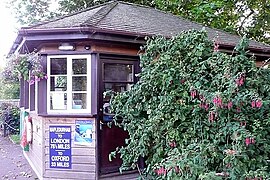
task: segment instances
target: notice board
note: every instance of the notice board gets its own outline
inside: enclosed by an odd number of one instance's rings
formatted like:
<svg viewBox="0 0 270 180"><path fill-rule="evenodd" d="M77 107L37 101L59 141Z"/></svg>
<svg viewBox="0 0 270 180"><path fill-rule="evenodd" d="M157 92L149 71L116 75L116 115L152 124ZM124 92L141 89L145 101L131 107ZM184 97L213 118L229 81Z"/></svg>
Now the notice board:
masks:
<svg viewBox="0 0 270 180"><path fill-rule="evenodd" d="M49 146L50 152L49 150L50 158L50 168L52 168L71 169L72 165L71 162L72 164L71 158L72 160L71 151L71 126L49 126Z"/></svg>

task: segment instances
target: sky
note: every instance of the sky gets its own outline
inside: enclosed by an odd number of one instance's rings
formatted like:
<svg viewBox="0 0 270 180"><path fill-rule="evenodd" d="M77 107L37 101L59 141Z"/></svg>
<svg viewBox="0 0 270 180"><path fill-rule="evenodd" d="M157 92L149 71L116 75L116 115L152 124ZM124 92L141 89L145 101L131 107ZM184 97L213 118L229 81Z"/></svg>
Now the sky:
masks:
<svg viewBox="0 0 270 180"><path fill-rule="evenodd" d="M5 57L9 51L16 37L18 28L19 26L17 22L16 24L16 19L12 16L11 11L6 6L6 2L9 0L0 0L0 22L1 26L0 37L0 65L1 67L4 63L3 62L5 61Z"/></svg>

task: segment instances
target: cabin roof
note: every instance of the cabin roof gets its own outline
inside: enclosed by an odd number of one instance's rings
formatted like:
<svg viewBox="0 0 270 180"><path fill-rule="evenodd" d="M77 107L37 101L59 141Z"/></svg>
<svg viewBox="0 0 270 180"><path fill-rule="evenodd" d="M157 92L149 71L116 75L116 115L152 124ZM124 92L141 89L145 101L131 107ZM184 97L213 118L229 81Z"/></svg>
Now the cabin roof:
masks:
<svg viewBox="0 0 270 180"><path fill-rule="evenodd" d="M200 30L204 28L207 32L210 39L212 39L218 36L218 40L220 44L233 47L238 43L241 38L240 36L234 35L221 30L210 28L174 15L153 8L135 4L118 1L112 1L107 3L106 3L83 10L78 12L40 23L22 28L21 31L26 32L55 32L66 31L72 29L83 29L87 28L93 32L106 32L113 34L139 36L146 36L161 35L166 37L170 37L178 34L183 31L194 29ZM251 40L248 48L270 53L270 45L269 45Z"/></svg>

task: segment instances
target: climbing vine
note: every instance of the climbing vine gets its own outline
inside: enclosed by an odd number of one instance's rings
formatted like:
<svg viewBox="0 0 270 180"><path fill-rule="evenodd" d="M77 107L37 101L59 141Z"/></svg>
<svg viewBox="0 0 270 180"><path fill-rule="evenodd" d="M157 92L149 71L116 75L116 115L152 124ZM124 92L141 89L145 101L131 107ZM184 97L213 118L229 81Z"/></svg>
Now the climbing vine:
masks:
<svg viewBox="0 0 270 180"><path fill-rule="evenodd" d="M219 51L217 44L209 40L205 31L188 31L170 39L160 37L150 38L144 48L144 52L141 56L141 73L137 76L141 79L130 90L116 95L111 99L112 109L116 115L115 119L121 117L122 121L114 121L131 135L126 140L126 146L117 148L111 155L120 154L123 161L121 169L136 168L139 157L144 157L146 166L142 173L143 177L155 179L258 179L270 179L270 172L269 162L270 158L270 129L269 110L270 74L268 69L255 67L255 58L248 56L246 50L249 42L245 38L236 46L232 54L226 54Z"/></svg>

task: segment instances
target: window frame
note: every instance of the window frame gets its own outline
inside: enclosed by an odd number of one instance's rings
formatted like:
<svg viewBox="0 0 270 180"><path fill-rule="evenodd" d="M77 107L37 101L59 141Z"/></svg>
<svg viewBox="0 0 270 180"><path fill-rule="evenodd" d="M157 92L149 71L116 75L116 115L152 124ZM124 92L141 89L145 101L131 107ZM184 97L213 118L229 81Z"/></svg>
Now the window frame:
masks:
<svg viewBox="0 0 270 180"><path fill-rule="evenodd" d="M91 54L86 54L88 55L48 55L47 58L47 77L48 75L47 84L47 113L50 114L83 114L88 113L86 114L91 114L92 105L91 100L92 102L92 97L91 92L92 94L91 80L92 76L91 75ZM87 79L87 89L85 92L87 97L86 98L86 102L87 108L85 109L73 109L72 106L72 95L75 91L74 92L72 88L72 77L76 77L76 74L73 74L72 71L73 66L72 65L72 60L75 59L86 59L87 63L87 68L86 75L85 75ZM50 108L51 103L50 99L52 90L51 92L51 77L54 76L66 76L67 78L67 90L64 92L67 93L67 108L62 110L54 110ZM51 59L55 59L56 58L66 58L67 62L67 74L65 75L51 75ZM76 91L77 92L75 93L80 93L83 91Z"/></svg>

